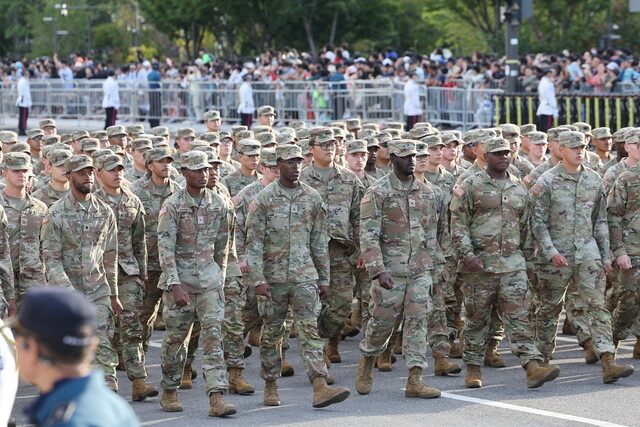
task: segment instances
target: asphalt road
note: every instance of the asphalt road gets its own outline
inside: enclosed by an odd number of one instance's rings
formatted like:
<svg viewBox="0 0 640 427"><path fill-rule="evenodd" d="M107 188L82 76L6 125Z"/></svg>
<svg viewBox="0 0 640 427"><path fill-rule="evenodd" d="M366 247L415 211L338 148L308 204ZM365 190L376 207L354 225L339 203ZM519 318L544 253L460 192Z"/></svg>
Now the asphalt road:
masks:
<svg viewBox="0 0 640 427"><path fill-rule="evenodd" d="M159 397L142 402L130 402L131 385L124 372L119 372L120 395L130 403L144 425L178 425L182 427L210 425L214 422L226 425L286 425L367 426L390 425L521 426L596 425L601 426L640 425L640 372L615 384L603 385L600 364L586 365L574 337L560 335L553 362L561 368L559 379L538 389L527 390L524 371L509 350L507 339L503 340L500 351L509 364L505 369L483 368L484 388L471 390L464 387L464 373L448 377L434 377L432 365L427 371L424 382L443 391L442 398L427 400L404 398L404 389L408 373L399 359L390 373L375 372L373 389L370 395L360 397L354 389L354 376L360 354L357 346L361 336L343 341L341 345L342 363L333 365L331 371L336 378L336 385L349 387L353 393L345 402L322 409L311 408L312 388L302 368L294 339L287 360L295 366L295 376L278 380L282 407L266 407L262 405L262 394L264 383L259 377L257 350L247 360L246 379L257 387L256 395L250 396L229 395L225 397L239 409L237 414L224 420L207 417L208 401L204 392L204 382L201 375L195 380L193 389L178 392L185 409L182 413L164 413L159 404ZM158 387L160 380L160 340L163 332L155 332L147 360L150 382ZM34 386L21 385L14 412L19 425L28 425L23 409L38 395ZM623 342L618 354L618 361L626 363L638 362L630 357L635 339ZM195 365L200 368L199 359Z"/></svg>

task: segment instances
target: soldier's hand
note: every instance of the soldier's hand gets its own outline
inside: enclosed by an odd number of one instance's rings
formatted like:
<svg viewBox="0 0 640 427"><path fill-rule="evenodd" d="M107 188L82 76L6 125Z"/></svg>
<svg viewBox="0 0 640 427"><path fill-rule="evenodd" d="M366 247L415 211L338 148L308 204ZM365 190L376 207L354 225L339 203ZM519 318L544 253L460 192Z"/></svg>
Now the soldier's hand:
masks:
<svg viewBox="0 0 640 427"><path fill-rule="evenodd" d="M16 309L15 300L13 299L6 299L8 308L8 317L10 318L16 315Z"/></svg>
<svg viewBox="0 0 640 427"><path fill-rule="evenodd" d="M568 263L565 257L560 254L556 254L551 260L555 267L564 267L568 266Z"/></svg>
<svg viewBox="0 0 640 427"><path fill-rule="evenodd" d="M172 287L172 294L174 301L178 307L183 307L189 304L189 297L187 293L182 289L180 285L175 285L173 286Z"/></svg>
<svg viewBox="0 0 640 427"><path fill-rule="evenodd" d="M611 264L610 263L606 263L605 265L604 263L604 269L606 274L609 274L613 269Z"/></svg>
<svg viewBox="0 0 640 427"><path fill-rule="evenodd" d="M382 272L378 277L378 281L381 287L388 290L392 289L396 286L395 285L389 273L387 272Z"/></svg>
<svg viewBox="0 0 640 427"><path fill-rule="evenodd" d="M622 270L626 270L631 268L632 266L630 258L628 255L622 255L617 258L616 261L618 265Z"/></svg>
<svg viewBox="0 0 640 427"><path fill-rule="evenodd" d="M246 261L243 261L238 264L240 269L243 274L245 274L249 273L249 270L248 265Z"/></svg>
<svg viewBox="0 0 640 427"><path fill-rule="evenodd" d="M330 288L329 286L318 286L320 299L324 299L330 296L331 293Z"/></svg>
<svg viewBox="0 0 640 427"><path fill-rule="evenodd" d="M365 262L363 257L362 256L358 256L356 267L357 269L361 270L365 269Z"/></svg>
<svg viewBox="0 0 640 427"><path fill-rule="evenodd" d="M476 257L473 257L465 263L468 269L472 272L480 272L483 270L484 266L480 258Z"/></svg>
<svg viewBox="0 0 640 427"><path fill-rule="evenodd" d="M123 307L118 297L119 296L111 296L110 298L111 302L111 306L114 313L114 316L118 316L123 310Z"/></svg>
<svg viewBox="0 0 640 427"><path fill-rule="evenodd" d="M271 298L270 289L269 285L265 283L262 284L255 287L255 294Z"/></svg>

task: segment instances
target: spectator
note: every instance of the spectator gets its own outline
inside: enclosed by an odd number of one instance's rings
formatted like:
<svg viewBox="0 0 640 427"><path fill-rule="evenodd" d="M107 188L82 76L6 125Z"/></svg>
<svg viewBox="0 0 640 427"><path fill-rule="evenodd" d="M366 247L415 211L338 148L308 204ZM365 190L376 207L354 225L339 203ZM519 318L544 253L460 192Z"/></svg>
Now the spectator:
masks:
<svg viewBox="0 0 640 427"><path fill-rule="evenodd" d="M119 88L118 83L115 79L115 70L109 70L107 79L102 83L103 95L102 106L105 110L106 117L104 130L116 124L117 111L120 107L119 94Z"/></svg>
<svg viewBox="0 0 640 427"><path fill-rule="evenodd" d="M30 86L29 79L31 76L31 72L28 68L22 72L22 76L19 78L17 86L18 92L16 103L19 109L19 117L18 134L22 136L26 136L26 132L29 110L32 105Z"/></svg>
<svg viewBox="0 0 640 427"><path fill-rule="evenodd" d="M552 127L553 119L558 117L558 109L555 94L555 88L553 80L555 72L553 68L548 67L543 70L543 76L538 86L539 105L536 112L538 120L537 127L538 131L545 132Z"/></svg>
<svg viewBox="0 0 640 427"><path fill-rule="evenodd" d="M253 97L253 91L251 85L251 81L252 77L250 73L246 73L243 77L243 82L239 89L239 104L237 111L241 118L241 124L251 129L252 121L255 108Z"/></svg>
<svg viewBox="0 0 640 427"><path fill-rule="evenodd" d="M404 103L404 114L406 117L406 122L405 131L409 132L419 120L423 112L420 101L420 89L418 85L418 75L415 71L409 73L410 78L406 83L404 87L404 94L405 98Z"/></svg>
<svg viewBox="0 0 640 427"><path fill-rule="evenodd" d="M162 115L162 104L161 81L161 75L159 71L159 63L155 62L152 65L152 70L148 73L147 77L150 93L149 91L150 105L150 112L149 123L152 128L160 125L160 118Z"/></svg>

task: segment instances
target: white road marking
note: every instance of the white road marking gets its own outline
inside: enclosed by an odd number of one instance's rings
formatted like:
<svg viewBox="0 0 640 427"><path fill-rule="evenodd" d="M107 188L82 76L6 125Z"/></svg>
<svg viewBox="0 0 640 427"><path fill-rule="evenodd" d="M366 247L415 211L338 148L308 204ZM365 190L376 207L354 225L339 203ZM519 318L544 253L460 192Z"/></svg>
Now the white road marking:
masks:
<svg viewBox="0 0 640 427"><path fill-rule="evenodd" d="M555 339L558 341L569 342L573 343L578 344L578 340L574 338L561 337L559 336ZM619 345L617 349L633 350L633 346L621 345Z"/></svg>
<svg viewBox="0 0 640 427"><path fill-rule="evenodd" d="M189 415L185 415L183 416L175 417L158 420L154 420L141 423L141 425L153 425L163 423L180 419L187 418L188 416Z"/></svg>

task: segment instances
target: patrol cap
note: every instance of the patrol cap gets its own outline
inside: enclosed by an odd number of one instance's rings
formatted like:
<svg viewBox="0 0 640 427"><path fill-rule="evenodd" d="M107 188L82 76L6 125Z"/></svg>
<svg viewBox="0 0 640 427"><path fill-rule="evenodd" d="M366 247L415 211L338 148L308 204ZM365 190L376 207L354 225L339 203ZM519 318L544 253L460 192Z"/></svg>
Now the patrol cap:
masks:
<svg viewBox="0 0 640 427"><path fill-rule="evenodd" d="M144 133L144 126L141 124L135 124L126 127L126 132L129 136L133 136L138 135Z"/></svg>
<svg viewBox="0 0 640 427"><path fill-rule="evenodd" d="M194 170L207 169L212 167L208 160L207 154L201 151L195 150L182 154L180 160L181 168L185 169Z"/></svg>
<svg viewBox="0 0 640 427"><path fill-rule="evenodd" d="M420 141L416 143L416 156L430 156L430 153L428 149L429 147L427 143Z"/></svg>
<svg viewBox="0 0 640 427"><path fill-rule="evenodd" d="M508 123L509 124L504 124L500 125L500 128L502 133L502 137L510 141L510 142L514 142L513 140L520 137L520 129L517 125Z"/></svg>
<svg viewBox="0 0 640 427"><path fill-rule="evenodd" d="M291 127L283 127L279 129L279 133L287 133L295 135L296 133L295 129Z"/></svg>
<svg viewBox="0 0 640 427"><path fill-rule="evenodd" d="M433 127L431 123L429 122L416 122L414 125L414 127L426 127L431 128Z"/></svg>
<svg viewBox="0 0 640 427"><path fill-rule="evenodd" d="M161 136L154 136L151 138L152 146L153 148L160 147L160 146L169 147L169 145L165 137Z"/></svg>
<svg viewBox="0 0 640 427"><path fill-rule="evenodd" d="M8 149L9 153L24 153L30 155L30 147L28 144L23 142L19 142L10 146Z"/></svg>
<svg viewBox="0 0 640 427"><path fill-rule="evenodd" d="M68 143L72 142L72 134L70 133L60 134L61 141L59 142L66 144L70 144Z"/></svg>
<svg viewBox="0 0 640 427"><path fill-rule="evenodd" d="M389 153L395 155L399 157L403 157L417 154L416 146L416 142L414 140L404 139L399 140L393 140L388 143L389 149Z"/></svg>
<svg viewBox="0 0 640 427"><path fill-rule="evenodd" d="M559 140L560 145L571 148L576 147L582 146L586 146L587 144L585 141L585 136L582 132L576 131L568 131L561 134Z"/></svg>
<svg viewBox="0 0 640 427"><path fill-rule="evenodd" d="M426 143L428 146L428 148L433 148L437 146L445 146L440 136L438 135L430 135L426 137L421 139L420 142Z"/></svg>
<svg viewBox="0 0 640 427"><path fill-rule="evenodd" d="M64 165L65 161L72 156L71 152L67 150L63 149L56 149L48 152L47 157L46 155L47 160L51 166L59 167Z"/></svg>
<svg viewBox="0 0 640 427"><path fill-rule="evenodd" d="M347 133L344 138L344 141L347 142L354 140L355 140L355 137L353 133Z"/></svg>
<svg viewBox="0 0 640 427"><path fill-rule="evenodd" d="M396 129L388 129L390 130L386 130L386 133L390 135L391 139L392 140L396 140L401 138L401 131Z"/></svg>
<svg viewBox="0 0 640 427"><path fill-rule="evenodd" d="M632 127L626 127L618 129L616 132L613 133L613 142L616 143L624 143L627 135L629 131L633 129Z"/></svg>
<svg viewBox="0 0 640 427"><path fill-rule="evenodd" d="M206 123L208 121L221 120L220 112L217 110L209 110L203 114L203 119Z"/></svg>
<svg viewBox="0 0 640 427"><path fill-rule="evenodd" d="M274 134L270 132L264 132L259 134L255 135L255 139L261 143L261 146L264 146L272 144L276 144L276 138ZM286 133L284 136L287 137Z"/></svg>
<svg viewBox="0 0 640 427"><path fill-rule="evenodd" d="M210 146L199 146L194 148L195 151L199 151L204 152L207 156L207 160L209 164L213 165L214 163L216 164L220 164L224 163L218 158L216 151L217 150Z"/></svg>
<svg viewBox="0 0 640 427"><path fill-rule="evenodd" d="M347 129L347 127L345 122L343 121L334 121L329 123L330 127L337 127L343 129L345 132Z"/></svg>
<svg viewBox="0 0 640 427"><path fill-rule="evenodd" d="M301 128L303 129L299 129L296 131L296 135L298 139L308 139L310 134L311 128Z"/></svg>
<svg viewBox="0 0 640 427"><path fill-rule="evenodd" d="M347 145L347 149L346 152L347 154L362 153L368 153L367 144L366 140L356 139L355 140L349 141Z"/></svg>
<svg viewBox="0 0 640 427"><path fill-rule="evenodd" d="M43 157L48 159L48 157L47 157L49 153L55 150L63 150L69 153L69 157L70 156L74 153L73 152L69 146L65 144L60 143L56 143L45 147L43 147L42 152Z"/></svg>
<svg viewBox="0 0 640 427"><path fill-rule="evenodd" d="M240 130L236 135L238 141L244 139L254 139L254 132L249 130Z"/></svg>
<svg viewBox="0 0 640 427"><path fill-rule="evenodd" d="M64 165L67 173L74 172L84 169L89 167L94 168L92 160L89 156L82 154L77 154L79 155L74 155L65 161Z"/></svg>
<svg viewBox="0 0 640 427"><path fill-rule="evenodd" d="M486 153L494 153L498 152L511 151L511 147L509 141L504 138L500 137L496 137L490 139L484 143L484 148Z"/></svg>
<svg viewBox="0 0 640 427"><path fill-rule="evenodd" d="M330 128L317 128L319 129L314 129L310 132L309 137L309 142L310 146L330 142L334 142L335 140L332 129Z"/></svg>
<svg viewBox="0 0 640 427"><path fill-rule="evenodd" d="M294 159L304 159L300 146L289 144L285 145L280 145L275 147L276 155L277 159L287 160Z"/></svg>
<svg viewBox="0 0 640 427"><path fill-rule="evenodd" d="M274 146L269 148L262 148L260 152L260 164L268 167L272 167L277 165L276 150Z"/></svg>
<svg viewBox="0 0 640 427"><path fill-rule="evenodd" d="M546 144L548 143L547 139L547 135L543 132L533 131L534 132L529 132L527 135L529 142L530 143L536 145Z"/></svg>
<svg viewBox="0 0 640 427"><path fill-rule="evenodd" d="M232 139L233 135L228 131L220 131L219 133L219 137L220 141L222 141L226 139Z"/></svg>
<svg viewBox="0 0 640 427"><path fill-rule="evenodd" d="M80 130L72 133L72 139L73 141L77 141L81 140L85 138L89 138L90 136L88 131L84 130Z"/></svg>
<svg viewBox="0 0 640 427"><path fill-rule="evenodd" d="M50 118L46 118L41 120L40 119L38 127L41 129L43 129L47 127L56 127L56 124L54 119Z"/></svg>
<svg viewBox="0 0 640 427"><path fill-rule="evenodd" d="M455 142L459 145L461 141L461 139L455 132L451 131L446 131L442 133L441 133L440 137L441 137L443 145L447 146L450 142Z"/></svg>
<svg viewBox="0 0 640 427"><path fill-rule="evenodd" d="M578 129L569 129L572 130L576 130L581 132L588 136L593 136L591 132L592 132L592 128L591 125L585 122L575 122L572 126Z"/></svg>
<svg viewBox="0 0 640 427"><path fill-rule="evenodd" d="M612 135L609 128L607 127L599 127L601 128L596 128L592 130L592 137L593 139L597 139L612 138Z"/></svg>
<svg viewBox="0 0 640 427"><path fill-rule="evenodd" d="M95 163L96 169L101 170L105 170L110 171L114 169L119 166L125 167L124 166L122 159L119 155L115 154L109 154L107 155L101 156L95 159Z"/></svg>
<svg viewBox="0 0 640 427"><path fill-rule="evenodd" d="M362 129L361 122L359 118L350 118L352 119L347 119L345 123L348 131L357 130L358 130Z"/></svg>
<svg viewBox="0 0 640 427"><path fill-rule="evenodd" d="M346 133L342 128L338 127L332 127L331 129L333 132L334 138L340 138L344 139L346 135Z"/></svg>
<svg viewBox="0 0 640 427"><path fill-rule="evenodd" d="M168 128L164 126L156 126L151 129L151 134L155 135L156 136L169 137L170 133Z"/></svg>
<svg viewBox="0 0 640 427"><path fill-rule="evenodd" d="M262 125L258 125L253 127L252 131L254 135L258 135L258 134L267 132L271 133L272 132L272 128L268 126ZM240 132L238 135L239 139L240 137Z"/></svg>
<svg viewBox="0 0 640 427"><path fill-rule="evenodd" d="M400 131L403 131L404 129L404 123L400 122L390 122L386 125L386 129L392 129Z"/></svg>
<svg viewBox="0 0 640 427"><path fill-rule="evenodd" d="M373 147L380 148L379 139L374 136L370 136L362 138L365 141L367 145L367 149Z"/></svg>
<svg viewBox="0 0 640 427"><path fill-rule="evenodd" d="M376 123L365 123L367 124L362 124L362 129L365 130L371 130L377 133L380 131L380 126Z"/></svg>
<svg viewBox="0 0 640 427"><path fill-rule="evenodd" d="M306 127L306 123L303 121L293 121L295 122L291 122L290 125L293 129L297 131Z"/></svg>
<svg viewBox="0 0 640 427"><path fill-rule="evenodd" d="M569 131L568 129L559 127L557 128L552 128L548 130L547 129L548 140L551 141L557 141L562 133Z"/></svg>
<svg viewBox="0 0 640 427"><path fill-rule="evenodd" d="M24 329L36 335L39 341L55 352L63 354L87 347L93 343L97 332L96 310L93 304L80 292L57 287L35 287L28 290L22 299L21 305L13 327L20 331Z"/></svg>
<svg viewBox="0 0 640 427"><path fill-rule="evenodd" d="M257 112L258 116L270 115L274 115L275 117L276 113L274 107L273 107L269 105L264 105L259 107Z"/></svg>
<svg viewBox="0 0 640 427"><path fill-rule="evenodd" d="M108 138L107 132L104 130L100 130L102 131L97 131L92 133L92 137L96 138L100 141L106 141Z"/></svg>
<svg viewBox="0 0 640 427"><path fill-rule="evenodd" d="M303 155L309 155L311 154L309 148L309 140L307 139L299 139L296 144L300 147Z"/></svg>
<svg viewBox="0 0 640 427"><path fill-rule="evenodd" d="M640 134L632 130L629 130L626 134L626 139L625 143L632 144L640 144Z"/></svg>
<svg viewBox="0 0 640 427"><path fill-rule="evenodd" d="M237 147L238 152L248 156L255 155L259 155L261 147L261 143L255 139L243 139L238 142L238 149Z"/></svg>
<svg viewBox="0 0 640 427"><path fill-rule="evenodd" d="M27 170L31 170L32 168L31 159L29 155L25 153L19 152L11 152L6 154L5 155L3 161L3 168L12 170L16 171Z"/></svg>
<svg viewBox="0 0 640 427"><path fill-rule="evenodd" d="M521 126L520 127L520 135L523 136L528 136L529 133L537 131L537 128L535 124L525 124Z"/></svg>
<svg viewBox="0 0 640 427"><path fill-rule="evenodd" d="M125 130L124 126L116 125L112 125L114 126L110 126L106 129L107 133L107 136L109 137L125 135L128 133Z"/></svg>
<svg viewBox="0 0 640 427"><path fill-rule="evenodd" d="M199 139L206 142L211 146L212 145L219 145L220 143L219 138L220 140L219 134L216 132L206 132L201 135L200 135Z"/></svg>
<svg viewBox="0 0 640 427"><path fill-rule="evenodd" d="M159 161L169 157L172 161L176 159L172 154L168 147L156 147L149 150L144 153L145 164L149 164L153 161Z"/></svg>
<svg viewBox="0 0 640 427"><path fill-rule="evenodd" d="M187 138L191 137L195 138L195 130L191 128L180 128L176 133L175 137L178 138Z"/></svg>
<svg viewBox="0 0 640 427"><path fill-rule="evenodd" d="M295 143L296 139L295 135L293 135L289 133L280 133L276 138L276 143L280 145L283 144L291 144Z"/></svg>
<svg viewBox="0 0 640 427"><path fill-rule="evenodd" d="M17 143L18 141L18 137L16 133L12 131L0 131L0 142L4 144L10 144Z"/></svg>
<svg viewBox="0 0 640 427"><path fill-rule="evenodd" d="M386 131L377 135L376 137L380 146L387 143L393 139L391 133ZM368 137L364 137L365 140Z"/></svg>
<svg viewBox="0 0 640 427"><path fill-rule="evenodd" d="M432 134L434 132L428 127L415 127L409 132L409 136L413 139L421 139L427 136Z"/></svg>
<svg viewBox="0 0 640 427"><path fill-rule="evenodd" d="M503 137L502 136L501 132L496 132L496 128L491 128L487 129L484 129L479 132L476 139L476 143L484 143L488 141L493 138L499 137Z"/></svg>
<svg viewBox="0 0 640 427"><path fill-rule="evenodd" d="M105 148L116 154L118 154L124 156L125 154L123 148L117 145L110 145Z"/></svg>
<svg viewBox="0 0 640 427"><path fill-rule="evenodd" d="M81 151L87 152L90 151L95 151L99 149L100 149L100 142L97 138L86 138L81 141Z"/></svg>
<svg viewBox="0 0 640 427"><path fill-rule="evenodd" d="M131 144L131 148L135 151L147 149L152 149L153 145L151 140L146 138L138 138L134 140L133 140Z"/></svg>
<svg viewBox="0 0 640 427"><path fill-rule="evenodd" d="M27 138L29 139L33 139L38 137L42 137L44 136L44 132L43 130L39 128L34 128L36 129L31 129L27 131Z"/></svg>
<svg viewBox="0 0 640 427"><path fill-rule="evenodd" d="M91 154L91 157L94 162L100 157L107 155L115 154L114 153L114 151L109 148L104 148L106 149L101 149L96 151ZM71 155L73 155L72 152Z"/></svg>
<svg viewBox="0 0 640 427"><path fill-rule="evenodd" d="M61 142L61 139L59 135L52 134L50 135L43 136L42 143L43 147L44 147L55 144Z"/></svg>
<svg viewBox="0 0 640 427"><path fill-rule="evenodd" d="M570 131L580 131L578 127L579 126L564 124L566 125L561 125L557 127L562 128L569 130Z"/></svg>
<svg viewBox="0 0 640 427"><path fill-rule="evenodd" d="M232 133L235 137L237 134L237 133L243 130L248 130L248 127L243 125L234 125L236 126L232 126Z"/></svg>
<svg viewBox="0 0 640 427"><path fill-rule="evenodd" d="M190 144L191 149L193 149L197 147L210 147L210 145L205 141L198 139L194 139Z"/></svg>

